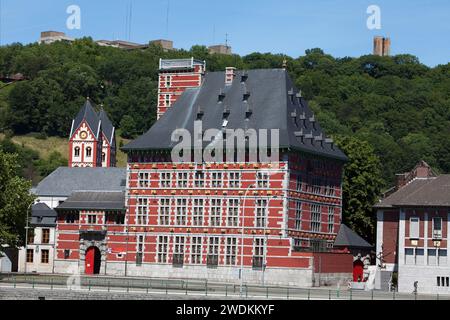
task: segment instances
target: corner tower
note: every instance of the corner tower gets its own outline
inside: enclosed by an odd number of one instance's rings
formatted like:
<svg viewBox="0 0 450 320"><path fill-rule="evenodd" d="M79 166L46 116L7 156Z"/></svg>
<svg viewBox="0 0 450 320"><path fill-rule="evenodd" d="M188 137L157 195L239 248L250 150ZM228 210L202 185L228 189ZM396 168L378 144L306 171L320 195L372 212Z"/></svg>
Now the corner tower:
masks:
<svg viewBox="0 0 450 320"><path fill-rule="evenodd" d="M166 60L160 59L159 74L158 98L157 119L158 119L176 102L186 89L201 87L206 69L206 62L192 58L190 59L182 59Z"/></svg>

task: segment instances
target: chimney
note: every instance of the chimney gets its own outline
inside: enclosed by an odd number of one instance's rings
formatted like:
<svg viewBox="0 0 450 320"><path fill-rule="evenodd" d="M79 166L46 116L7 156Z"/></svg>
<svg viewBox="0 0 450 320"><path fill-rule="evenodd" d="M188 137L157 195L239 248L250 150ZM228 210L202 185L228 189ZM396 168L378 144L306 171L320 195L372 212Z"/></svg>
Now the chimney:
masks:
<svg viewBox="0 0 450 320"><path fill-rule="evenodd" d="M406 174L396 174L396 186L397 190L401 188L407 184L408 182L406 178Z"/></svg>
<svg viewBox="0 0 450 320"><path fill-rule="evenodd" d="M228 67L226 68L225 77L225 83L227 86L232 84L233 81L236 75L236 68L232 67Z"/></svg>

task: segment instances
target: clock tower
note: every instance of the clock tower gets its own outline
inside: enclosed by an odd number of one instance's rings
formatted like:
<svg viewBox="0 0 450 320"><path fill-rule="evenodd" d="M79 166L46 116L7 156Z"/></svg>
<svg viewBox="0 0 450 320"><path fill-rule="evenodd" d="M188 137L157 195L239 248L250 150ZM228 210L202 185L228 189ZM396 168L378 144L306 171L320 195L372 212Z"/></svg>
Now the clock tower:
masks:
<svg viewBox="0 0 450 320"><path fill-rule="evenodd" d="M114 167L116 162L115 155L115 131L111 122L103 109L98 113L94 109L89 98L87 98L86 102L72 123L69 144L69 167L75 168L76 167Z"/></svg>

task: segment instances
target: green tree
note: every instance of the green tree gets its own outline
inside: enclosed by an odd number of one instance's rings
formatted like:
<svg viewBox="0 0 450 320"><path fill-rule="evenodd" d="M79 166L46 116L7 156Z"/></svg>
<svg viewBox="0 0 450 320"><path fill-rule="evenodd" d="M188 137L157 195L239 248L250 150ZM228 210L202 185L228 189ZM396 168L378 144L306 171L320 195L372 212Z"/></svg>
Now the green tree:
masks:
<svg viewBox="0 0 450 320"><path fill-rule="evenodd" d="M120 122L121 132L122 137L127 139L131 139L135 137L137 131L136 126L136 124L134 120L131 116L127 115L125 115Z"/></svg>
<svg viewBox="0 0 450 320"><path fill-rule="evenodd" d="M68 165L68 160L63 157L58 151L55 151L50 154L48 159L41 159L37 160L35 164L38 170L41 177L46 177L49 175L59 167L63 167Z"/></svg>
<svg viewBox="0 0 450 320"><path fill-rule="evenodd" d="M25 229L27 212L33 202L34 198L30 193L31 183L16 175L18 164L17 155L13 154L7 154L0 150L0 245L20 246L24 243Z"/></svg>
<svg viewBox="0 0 450 320"><path fill-rule="evenodd" d="M335 139L337 144L348 157L349 161L345 166L345 170L343 184L343 222L369 241L374 241L375 217L373 213L373 206L378 199L381 192L382 183L381 174L381 166L379 158L375 155L372 147L365 141L360 140L354 137L339 136Z"/></svg>

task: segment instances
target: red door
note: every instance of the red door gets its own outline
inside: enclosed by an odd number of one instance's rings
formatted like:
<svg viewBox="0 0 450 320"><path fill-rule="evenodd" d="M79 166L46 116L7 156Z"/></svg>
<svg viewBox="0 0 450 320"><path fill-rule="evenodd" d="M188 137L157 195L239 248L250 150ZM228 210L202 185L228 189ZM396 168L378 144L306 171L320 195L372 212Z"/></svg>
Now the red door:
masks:
<svg viewBox="0 0 450 320"><path fill-rule="evenodd" d="M364 265L362 261L360 260L356 260L353 264L353 281L356 282L363 282L364 276Z"/></svg>
<svg viewBox="0 0 450 320"><path fill-rule="evenodd" d="M93 275L94 274L95 258L95 247L91 247L86 251L85 260L85 274L89 275Z"/></svg>

